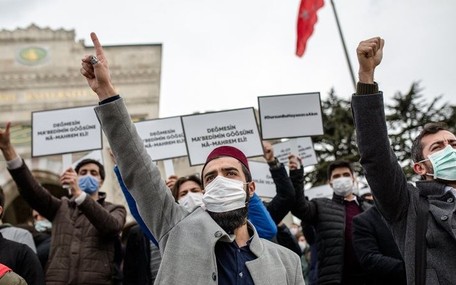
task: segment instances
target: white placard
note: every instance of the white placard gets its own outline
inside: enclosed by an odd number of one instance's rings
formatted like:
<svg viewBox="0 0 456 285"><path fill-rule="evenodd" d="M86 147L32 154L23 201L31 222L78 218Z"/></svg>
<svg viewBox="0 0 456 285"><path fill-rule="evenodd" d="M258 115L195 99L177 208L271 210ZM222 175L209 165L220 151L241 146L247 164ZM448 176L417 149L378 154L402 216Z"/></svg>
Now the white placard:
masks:
<svg viewBox="0 0 456 285"><path fill-rule="evenodd" d="M102 149L102 138L101 127L94 111L94 106L81 107L44 111L32 112L32 157L59 154L78 152L98 149Z"/></svg>
<svg viewBox="0 0 456 285"><path fill-rule="evenodd" d="M269 169L269 165L266 163L253 161L249 161L249 166L252 178L256 185L256 189L255 192L261 197L273 198L276 194L276 186L274 182Z"/></svg>
<svg viewBox="0 0 456 285"><path fill-rule="evenodd" d="M172 175L175 175L175 172L173 163L172 159L168 159L163 161L164 165L165 173L165 177L168 177Z"/></svg>
<svg viewBox="0 0 456 285"><path fill-rule="evenodd" d="M79 164L82 160L87 159L92 159L97 161L104 165L102 154L102 151L100 150L96 150L87 154L80 158L76 161L71 164L72 168L75 169L78 163ZM65 167L64 169L66 169Z"/></svg>
<svg viewBox="0 0 456 285"><path fill-rule="evenodd" d="M263 150L261 141L253 108L240 109L217 112L192 115L182 116L182 123L184 130L190 165L195 165L204 164L208 155L214 148L225 145L231 145L243 151L246 157L263 156Z"/></svg>
<svg viewBox="0 0 456 285"><path fill-rule="evenodd" d="M67 153L62 155L62 171L64 171L71 166L74 168L74 166L72 166L73 162L72 161L72 155L71 153Z"/></svg>
<svg viewBox="0 0 456 285"><path fill-rule="evenodd" d="M311 200L315 198L327 198L331 199L333 195L333 191L329 184L325 184L323 185L311 188L307 190L305 190L305 196L308 197L309 200Z"/></svg>
<svg viewBox="0 0 456 285"><path fill-rule="evenodd" d="M186 156L187 154L181 120L180 117L168 117L170 118L165 118L143 121L135 123L135 125L139 135L143 140L148 153L154 161L169 159L177 157Z"/></svg>
<svg viewBox="0 0 456 285"><path fill-rule="evenodd" d="M317 164L318 162L311 138L309 137L303 137L305 138L300 138L288 140L283 142L279 143L273 145L274 155L281 163L288 164L288 156L291 154L297 154L301 159L304 167Z"/></svg>
<svg viewBox="0 0 456 285"><path fill-rule="evenodd" d="M320 92L309 93L269 96L258 96L258 102L262 135L262 139L275 139L301 137L320 135L324 133L323 129L322 116L320 101Z"/></svg>

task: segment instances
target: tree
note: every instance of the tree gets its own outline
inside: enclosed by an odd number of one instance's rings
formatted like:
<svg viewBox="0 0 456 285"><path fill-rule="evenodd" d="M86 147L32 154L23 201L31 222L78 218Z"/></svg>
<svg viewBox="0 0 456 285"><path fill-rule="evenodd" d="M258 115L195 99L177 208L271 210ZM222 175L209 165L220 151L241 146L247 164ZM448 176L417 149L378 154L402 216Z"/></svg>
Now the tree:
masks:
<svg viewBox="0 0 456 285"><path fill-rule="evenodd" d="M391 145L408 179L412 180L417 178L414 174L410 157L412 141L417 136L423 125L429 122L446 122L453 132L456 125L456 106L452 106L445 102L441 103L442 95L428 99L423 94L418 82L414 82L406 95L398 92L393 97L391 103L386 105L385 110ZM321 101L324 135L313 138L314 147L319 163L307 172L305 177L307 186L317 186L327 183L326 168L331 161L344 159L352 162L356 171L362 176L362 170L359 164L359 154L356 143L353 119L351 110L350 101L338 97L332 89L326 99Z"/></svg>
<svg viewBox="0 0 456 285"><path fill-rule="evenodd" d="M314 170L306 174L306 184L314 186L325 184L327 180L326 170L329 163L335 160L344 159L350 161L359 161L359 156L355 139L355 134L353 120L350 105L350 101L341 98L336 95L333 89L331 89L326 99L321 101L324 134L313 138L314 147L319 163L314 166Z"/></svg>
<svg viewBox="0 0 456 285"><path fill-rule="evenodd" d="M446 122L448 126L455 126L456 116L456 106L451 106L447 103L441 103L442 95L428 99L421 93L423 89L419 87L419 82L414 82L407 94L402 94L398 91L392 98L393 102L386 106L387 112L386 118L389 129L389 136L391 141L391 145L397 157L400 164L403 168L406 175L409 180L417 179L416 178L412 167L413 163L410 156L411 152L412 140L421 132L421 127L430 122Z"/></svg>

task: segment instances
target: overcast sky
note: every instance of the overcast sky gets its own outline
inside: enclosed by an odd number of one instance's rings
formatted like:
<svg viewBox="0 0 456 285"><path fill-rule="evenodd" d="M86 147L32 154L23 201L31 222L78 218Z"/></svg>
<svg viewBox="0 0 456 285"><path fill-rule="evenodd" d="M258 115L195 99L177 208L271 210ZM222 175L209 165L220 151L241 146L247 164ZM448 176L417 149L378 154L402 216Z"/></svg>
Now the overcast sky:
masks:
<svg viewBox="0 0 456 285"><path fill-rule="evenodd" d="M165 117L199 112L258 106L257 96L312 92L319 91L324 98L333 87L339 96L349 98L354 90L330 1L326 0L325 5L318 13L318 21L302 58L295 56L296 20L300 0L237 0L225 1L203 0L135 0L126 1L90 0L67 1L47 0L0 0L0 29L12 30L27 27L32 23L42 27L74 29L76 33L76 40L84 39L87 45L91 45L89 34L92 30L97 33L103 45L163 43L160 116ZM375 74L387 100L397 92L407 93L413 81L420 81L424 94L430 98L444 93L444 100L456 105L456 98L454 94L456 55L455 16L456 0L334 0L355 74L357 74L356 46L361 40L380 35L386 40L383 62Z"/></svg>

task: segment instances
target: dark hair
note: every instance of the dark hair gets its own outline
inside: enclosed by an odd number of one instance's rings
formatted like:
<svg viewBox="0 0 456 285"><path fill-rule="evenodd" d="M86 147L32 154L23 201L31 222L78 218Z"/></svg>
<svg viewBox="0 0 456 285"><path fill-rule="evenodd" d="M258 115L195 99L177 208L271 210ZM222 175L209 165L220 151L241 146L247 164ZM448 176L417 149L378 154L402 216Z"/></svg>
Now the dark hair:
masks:
<svg viewBox="0 0 456 285"><path fill-rule="evenodd" d="M246 182L250 182L252 181L252 177L250 172L248 168L243 164L241 162L242 168L242 170L246 178Z"/></svg>
<svg viewBox="0 0 456 285"><path fill-rule="evenodd" d="M353 176L354 172L351 163L345 160L338 160L330 163L327 168L327 180L330 180L331 178L332 172L337 168L348 168Z"/></svg>
<svg viewBox="0 0 456 285"><path fill-rule="evenodd" d="M192 181L199 185L203 189L201 179L196 175L189 175L191 176L180 177L175 183L172 189L171 190L173 196L176 202L177 202L179 193L179 189L181 185L185 183L185 182Z"/></svg>
<svg viewBox="0 0 456 285"><path fill-rule="evenodd" d="M246 178L246 181L247 183L252 181L252 177L250 172L248 168L241 162L240 163L242 168L242 172L243 172ZM203 173L201 173L201 181L204 181L203 177ZM199 184L203 186L203 183Z"/></svg>
<svg viewBox="0 0 456 285"><path fill-rule="evenodd" d="M0 205L2 208L2 212L0 214L0 221L3 216L5 210L4 205L5 207L5 197L2 187L0 187Z"/></svg>
<svg viewBox="0 0 456 285"><path fill-rule="evenodd" d="M104 167L99 161L92 159L83 159L83 160L79 162L75 168L76 173L79 173L80 167L81 169L84 165L91 164L95 164L97 165L99 169L99 173L102 180L103 182L105 178L105 171Z"/></svg>
<svg viewBox="0 0 456 285"><path fill-rule="evenodd" d="M411 153L411 157L413 161L413 162L417 162L421 161L425 159L423 155L423 149L422 140L425 136L437 133L438 132L444 130L448 131L448 128L446 124L442 122L433 122L425 124L419 135L415 138L412 144Z"/></svg>

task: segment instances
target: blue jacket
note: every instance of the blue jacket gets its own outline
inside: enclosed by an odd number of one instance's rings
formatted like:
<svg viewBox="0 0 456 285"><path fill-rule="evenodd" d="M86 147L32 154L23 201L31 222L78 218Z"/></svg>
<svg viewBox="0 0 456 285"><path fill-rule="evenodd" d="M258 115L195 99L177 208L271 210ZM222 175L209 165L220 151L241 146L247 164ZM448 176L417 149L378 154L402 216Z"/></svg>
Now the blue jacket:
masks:
<svg viewBox="0 0 456 285"><path fill-rule="evenodd" d="M147 237L150 240L158 247L158 243L150 231L145 224L139 213L136 202L131 194L128 190L122 178L119 170L117 164L114 168L114 171L118 180L118 182L123 193L125 197L129 208L132 215L135 219L143 232Z"/></svg>

